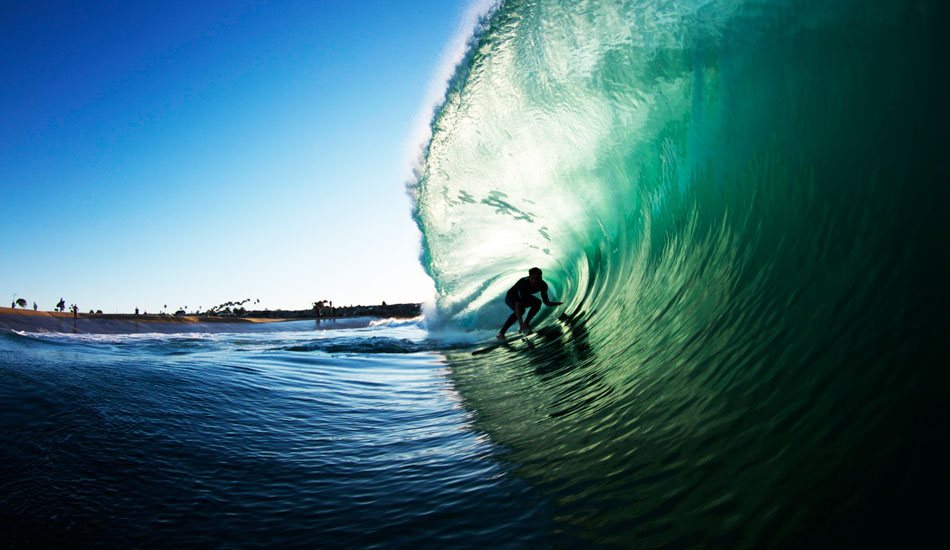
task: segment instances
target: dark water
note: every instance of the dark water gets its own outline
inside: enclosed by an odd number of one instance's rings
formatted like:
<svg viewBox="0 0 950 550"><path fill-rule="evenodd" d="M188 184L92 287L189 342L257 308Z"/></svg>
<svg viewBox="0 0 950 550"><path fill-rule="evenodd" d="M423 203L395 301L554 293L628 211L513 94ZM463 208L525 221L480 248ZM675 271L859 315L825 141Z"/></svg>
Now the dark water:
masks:
<svg viewBox="0 0 950 550"><path fill-rule="evenodd" d="M2 546L115 547L354 547L479 546L499 541L508 546L545 546L555 532L545 501L495 457L503 451L478 430L448 379L445 358L434 350L417 323L316 330L312 320L261 326L258 333L104 334L0 333L0 517Z"/></svg>
<svg viewBox="0 0 950 550"><path fill-rule="evenodd" d="M503 460L554 505L557 521L575 528L591 543L638 547L796 547L919 543L939 530L942 506L932 501L948 487L942 447L948 441L944 408L948 233L945 211L948 196L947 7L937 1L562 1L505 1L486 21L433 120L432 137L411 189L425 243L423 261L436 282L441 321L490 337L508 313L500 297L530 267L539 265L564 308L548 312L539 337L480 353L446 352L454 386L491 440L512 450Z"/></svg>

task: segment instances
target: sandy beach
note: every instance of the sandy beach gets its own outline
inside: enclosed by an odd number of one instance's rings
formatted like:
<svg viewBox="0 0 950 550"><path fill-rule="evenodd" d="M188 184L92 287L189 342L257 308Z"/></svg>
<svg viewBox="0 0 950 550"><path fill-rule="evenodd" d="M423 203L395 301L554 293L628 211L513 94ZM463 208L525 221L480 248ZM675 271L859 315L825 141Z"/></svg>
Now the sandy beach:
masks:
<svg viewBox="0 0 950 550"><path fill-rule="evenodd" d="M163 314L99 314L79 312L74 318L81 319L90 319L160 323L180 323L184 324L197 323L261 323L285 321L286 318L227 317L186 315L182 316ZM0 307L0 317L11 316L20 316L39 317L55 319L73 319L75 315L71 312L34 311L29 309L17 309Z"/></svg>
<svg viewBox="0 0 950 550"><path fill-rule="evenodd" d="M227 317L201 316L182 316L155 314L142 315L130 314L104 314L84 313L60 312L38 311L0 307L0 329L31 332L74 333L139 333L204 332L235 331L242 332L255 329L251 327L287 320L283 318Z"/></svg>
<svg viewBox="0 0 950 550"><path fill-rule="evenodd" d="M0 307L0 329L33 332L96 333L187 332L254 331L254 325L291 321L337 321L361 317L375 317L410 318L420 314L420 304L394 304L375 306L356 306L335 308L333 316L316 316L312 310L251 311L245 316L178 315L158 314L107 314L40 311Z"/></svg>

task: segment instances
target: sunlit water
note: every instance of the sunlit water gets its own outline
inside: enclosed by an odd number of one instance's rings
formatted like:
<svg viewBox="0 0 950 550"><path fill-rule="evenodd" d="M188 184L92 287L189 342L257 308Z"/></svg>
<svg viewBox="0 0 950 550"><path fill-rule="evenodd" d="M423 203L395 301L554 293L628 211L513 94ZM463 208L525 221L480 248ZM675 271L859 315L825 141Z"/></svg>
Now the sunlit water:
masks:
<svg viewBox="0 0 950 550"><path fill-rule="evenodd" d="M512 450L504 460L554 504L558 521L575 527L592 543L650 548L908 544L939 532L939 515L927 496L948 486L940 448L948 440L943 401L948 268L948 83L946 1L793 0L513 1L501 4L483 23L433 119L431 137L410 187L425 245L422 260L436 283L438 322L491 337L507 314L503 293L532 266L539 266L563 308L542 312L544 332L530 341L475 354L446 352L454 386L491 440Z"/></svg>

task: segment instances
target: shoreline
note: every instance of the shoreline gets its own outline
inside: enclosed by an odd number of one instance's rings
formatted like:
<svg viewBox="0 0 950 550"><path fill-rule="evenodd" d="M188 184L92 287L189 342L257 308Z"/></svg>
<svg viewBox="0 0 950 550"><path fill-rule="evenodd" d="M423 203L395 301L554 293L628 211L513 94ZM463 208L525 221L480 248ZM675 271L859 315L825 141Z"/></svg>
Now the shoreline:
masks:
<svg viewBox="0 0 950 550"><path fill-rule="evenodd" d="M138 332L151 330L162 332L183 330L187 332L197 332L228 330L249 331L254 326L290 321L315 321L318 325L323 321L339 321L358 318L383 318L404 319L418 317L421 313L421 304L395 304L374 306L354 306L334 309L335 316L317 315L314 310L249 311L239 316L229 315L190 315L107 313L81 313L46 311L0 307L0 329L52 332L116 333L125 331Z"/></svg>
<svg viewBox="0 0 950 550"><path fill-rule="evenodd" d="M78 313L74 316L73 312L38 311L0 307L0 316L25 316L47 318L52 318L60 320L83 319L144 322L189 324L196 323L252 323L285 321L290 319L278 318L226 317L190 315L180 316L164 314L112 314Z"/></svg>
<svg viewBox="0 0 950 550"><path fill-rule="evenodd" d="M410 318L421 315L421 304L394 304L390 305L356 306L335 308L336 314L331 316L315 314L313 310L294 310L250 311L243 315L191 315L114 313L88 313L78 312L75 316L72 312L40 311L0 307L0 316L16 315L62 319L95 319L106 320L188 324L195 323L264 323L297 320L325 320L355 317Z"/></svg>

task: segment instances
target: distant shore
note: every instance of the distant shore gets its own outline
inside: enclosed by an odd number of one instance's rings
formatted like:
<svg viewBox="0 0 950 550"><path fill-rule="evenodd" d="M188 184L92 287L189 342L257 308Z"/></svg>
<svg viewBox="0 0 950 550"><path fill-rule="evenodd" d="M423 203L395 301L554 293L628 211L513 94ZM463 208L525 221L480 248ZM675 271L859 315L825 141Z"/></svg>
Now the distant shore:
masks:
<svg viewBox="0 0 950 550"><path fill-rule="evenodd" d="M421 314L421 304L386 304L386 305L335 307L332 315L318 315L315 310L272 310L248 311L238 315L231 314L205 315L188 314L182 315L163 314L97 313L70 312L38 311L27 309L0 307L0 316L33 316L54 319L97 319L115 321L124 321L191 324L198 323L263 323L293 320L347 318L358 317L399 318L412 318Z"/></svg>

